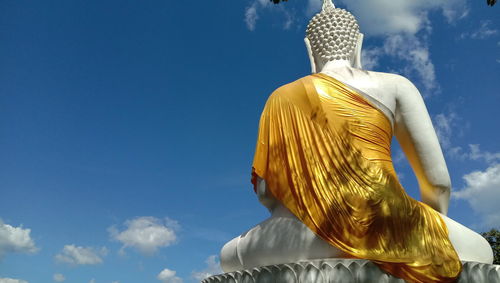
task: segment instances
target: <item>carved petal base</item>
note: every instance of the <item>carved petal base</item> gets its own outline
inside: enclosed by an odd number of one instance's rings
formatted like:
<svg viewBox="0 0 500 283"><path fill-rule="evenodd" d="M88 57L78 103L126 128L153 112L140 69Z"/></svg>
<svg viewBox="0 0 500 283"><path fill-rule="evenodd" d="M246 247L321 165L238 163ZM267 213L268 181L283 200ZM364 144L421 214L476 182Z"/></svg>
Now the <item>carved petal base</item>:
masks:
<svg viewBox="0 0 500 283"><path fill-rule="evenodd" d="M326 259L324 260L305 261L296 263L274 265L233 272L217 275L204 279L201 283L307 283L354 283L377 282L383 283L404 282L404 280L394 277L384 272L371 262L366 260L350 259ZM464 262L464 268L457 283L466 283L470 282L479 283L500 283L500 265L494 265L471 262Z"/></svg>

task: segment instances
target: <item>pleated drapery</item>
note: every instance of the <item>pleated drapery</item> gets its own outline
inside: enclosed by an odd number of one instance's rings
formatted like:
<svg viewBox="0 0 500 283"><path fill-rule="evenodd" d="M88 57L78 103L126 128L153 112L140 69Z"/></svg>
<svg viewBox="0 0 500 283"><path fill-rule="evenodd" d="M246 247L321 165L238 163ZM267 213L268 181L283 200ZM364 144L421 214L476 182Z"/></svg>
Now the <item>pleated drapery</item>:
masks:
<svg viewBox="0 0 500 283"><path fill-rule="evenodd" d="M261 117L252 174L265 179L271 193L314 232L324 240L355 258L372 260L385 271L411 282L454 282L461 271L461 263L449 239L446 225L438 213L428 206L408 196L399 182L392 163L390 148L392 136L392 125L387 116L369 100L352 88L326 75L317 74L305 77L278 89L269 97Z"/></svg>

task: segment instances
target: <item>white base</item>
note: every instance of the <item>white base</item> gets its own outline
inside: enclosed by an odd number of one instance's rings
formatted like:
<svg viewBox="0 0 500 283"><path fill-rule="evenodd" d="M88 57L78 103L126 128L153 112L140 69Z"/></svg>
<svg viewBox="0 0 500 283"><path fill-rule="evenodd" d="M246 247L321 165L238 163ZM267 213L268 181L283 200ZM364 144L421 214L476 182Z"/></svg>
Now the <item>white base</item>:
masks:
<svg viewBox="0 0 500 283"><path fill-rule="evenodd" d="M350 259L325 259L323 260L304 261L295 263L273 265L217 275L204 279L201 283L270 283L274 282L285 283L363 283L369 282L390 283L404 283L405 281L388 274L381 270L374 264L368 260ZM479 283L500 283L500 265L494 265L471 262L464 262L464 267L457 283L466 283L470 282Z"/></svg>

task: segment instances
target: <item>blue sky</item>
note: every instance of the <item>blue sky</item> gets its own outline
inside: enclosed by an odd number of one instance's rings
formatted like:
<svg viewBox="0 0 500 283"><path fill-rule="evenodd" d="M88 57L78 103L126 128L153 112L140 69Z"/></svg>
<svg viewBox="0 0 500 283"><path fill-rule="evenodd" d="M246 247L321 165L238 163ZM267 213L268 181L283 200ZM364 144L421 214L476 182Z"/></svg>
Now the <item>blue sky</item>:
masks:
<svg viewBox="0 0 500 283"><path fill-rule="evenodd" d="M266 218L268 213L256 200L249 181L259 115L267 97L275 88L308 74L310 69L303 41L305 25L318 6L318 0L293 0L274 7L265 0L223 1L116 1L76 0L18 1L0 0L0 199L0 283L72 282L79 283L121 282L196 282L199 277L217 272L217 255L223 244ZM404 74L416 84L424 96L447 159L454 192L450 205L450 217L479 232L500 226L500 139L498 113L500 102L500 56L499 7L488 7L483 0L388 1L344 0L335 4L350 9L358 18L365 37L364 64L367 69ZM418 200L418 187L410 169L395 142L393 153L398 172L407 191Z"/></svg>

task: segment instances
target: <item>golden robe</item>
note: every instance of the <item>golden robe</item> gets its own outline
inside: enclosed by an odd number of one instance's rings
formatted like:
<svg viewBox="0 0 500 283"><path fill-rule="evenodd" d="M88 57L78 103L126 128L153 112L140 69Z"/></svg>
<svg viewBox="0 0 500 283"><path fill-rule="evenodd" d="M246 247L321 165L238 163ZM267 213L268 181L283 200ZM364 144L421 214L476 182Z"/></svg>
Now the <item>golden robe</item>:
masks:
<svg viewBox="0 0 500 283"><path fill-rule="evenodd" d="M254 185L256 176L265 179L270 192L308 227L327 242L355 258L371 260L387 272L411 282L454 282L459 275L462 265L449 239L446 225L438 213L428 206L408 196L399 182L391 160L392 125L387 116L370 101L352 88L326 75L316 73L279 88L269 97L261 117L253 168Z"/></svg>

